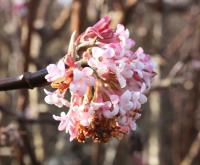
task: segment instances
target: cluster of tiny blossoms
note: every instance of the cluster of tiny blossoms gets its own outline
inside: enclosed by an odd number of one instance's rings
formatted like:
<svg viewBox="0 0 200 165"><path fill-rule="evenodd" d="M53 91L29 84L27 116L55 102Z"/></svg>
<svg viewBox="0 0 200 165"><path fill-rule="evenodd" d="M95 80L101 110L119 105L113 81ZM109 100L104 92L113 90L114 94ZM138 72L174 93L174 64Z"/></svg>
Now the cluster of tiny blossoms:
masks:
<svg viewBox="0 0 200 165"><path fill-rule="evenodd" d="M155 73L155 65L149 55L145 54L141 47L134 51L130 49L134 48L135 42L129 38L129 31L123 25L119 24L115 30L110 28L109 25L110 19L106 16L93 26L86 29L87 30L76 38L73 33L69 46L69 50L65 57L56 64L51 64L47 66L48 73L45 77L56 90L52 92L45 90L46 94L45 101L49 104L53 104L59 107L65 106L69 108L59 116L53 115L54 120L60 121L58 129L61 131L66 131L70 136L70 141L75 139L83 143L87 138L91 138L94 142L106 142L112 137L120 138L131 131L136 129L136 120L141 116L141 105L148 101L145 93L150 87L151 81ZM69 102L66 98L66 93L68 90L71 95Z"/></svg>

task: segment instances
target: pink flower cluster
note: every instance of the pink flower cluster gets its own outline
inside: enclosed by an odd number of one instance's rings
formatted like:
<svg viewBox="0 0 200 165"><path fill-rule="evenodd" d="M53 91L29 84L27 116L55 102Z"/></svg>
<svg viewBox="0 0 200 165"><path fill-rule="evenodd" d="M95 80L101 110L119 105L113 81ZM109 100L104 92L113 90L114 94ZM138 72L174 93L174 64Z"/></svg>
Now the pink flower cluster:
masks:
<svg viewBox="0 0 200 165"><path fill-rule="evenodd" d="M106 16L93 26L87 28L85 32L78 36L73 44L72 52L68 52L66 56L57 63L59 64L50 64L47 68L48 73L45 78L51 83L52 87L57 89L53 92L46 91L45 101L49 104L53 104L59 107L65 106L70 108L66 112L62 112L60 116L53 116L55 120L61 121L58 128L61 131L66 131L70 136L70 140L76 139L79 141L84 142L87 138L91 138L95 141L102 142L100 141L106 142L112 137L120 137L130 131L136 129L136 120L140 117L141 105L147 102L147 98L144 93L150 88L151 81L155 74L155 65L149 55L145 54L141 47L134 51L132 49L136 43L133 40L129 38L129 31L123 25L119 24L115 30L109 27L110 19ZM71 98L69 102L65 97L65 94L68 90L71 94Z"/></svg>

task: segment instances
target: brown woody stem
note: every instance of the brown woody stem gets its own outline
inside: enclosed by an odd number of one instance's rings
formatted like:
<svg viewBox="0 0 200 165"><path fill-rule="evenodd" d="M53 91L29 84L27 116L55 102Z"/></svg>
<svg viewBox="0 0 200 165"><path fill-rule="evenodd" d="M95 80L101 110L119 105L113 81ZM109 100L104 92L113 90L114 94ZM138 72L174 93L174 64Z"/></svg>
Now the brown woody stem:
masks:
<svg viewBox="0 0 200 165"><path fill-rule="evenodd" d="M0 91L4 91L18 89L33 89L35 87L39 87L44 86L49 84L50 83L46 81L45 76L47 73L46 67L45 69L43 69L33 73L27 72L21 75L16 77L0 78Z"/></svg>

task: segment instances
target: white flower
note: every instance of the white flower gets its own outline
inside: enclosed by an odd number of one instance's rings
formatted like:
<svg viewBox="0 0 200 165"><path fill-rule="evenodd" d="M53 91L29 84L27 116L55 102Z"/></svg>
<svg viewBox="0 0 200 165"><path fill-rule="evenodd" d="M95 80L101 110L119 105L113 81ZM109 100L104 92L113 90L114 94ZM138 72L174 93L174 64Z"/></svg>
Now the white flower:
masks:
<svg viewBox="0 0 200 165"><path fill-rule="evenodd" d="M65 65L63 61L64 60L60 60L57 65L53 64L49 64L47 67L48 74L45 76L45 80L46 78L48 82L50 82L54 81L59 78L63 77L65 74Z"/></svg>

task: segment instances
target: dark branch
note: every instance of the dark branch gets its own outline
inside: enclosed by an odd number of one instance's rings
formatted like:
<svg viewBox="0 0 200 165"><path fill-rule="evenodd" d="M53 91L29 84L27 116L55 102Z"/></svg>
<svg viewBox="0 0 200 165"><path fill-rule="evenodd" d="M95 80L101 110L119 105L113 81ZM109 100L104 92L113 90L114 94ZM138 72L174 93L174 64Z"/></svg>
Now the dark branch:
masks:
<svg viewBox="0 0 200 165"><path fill-rule="evenodd" d="M46 67L45 69L43 69L33 73L27 72L22 75L15 77L1 78L0 81L0 91L3 91L17 89L33 89L35 87L39 87L44 86L50 84L46 81L45 76L47 73Z"/></svg>

